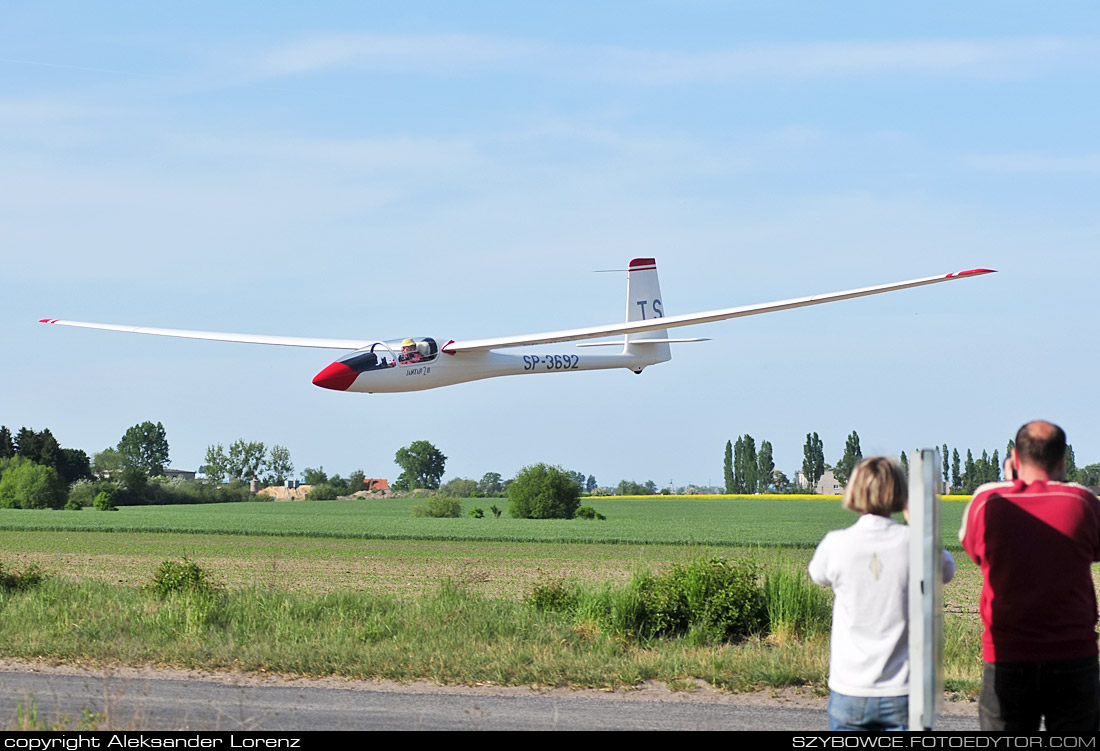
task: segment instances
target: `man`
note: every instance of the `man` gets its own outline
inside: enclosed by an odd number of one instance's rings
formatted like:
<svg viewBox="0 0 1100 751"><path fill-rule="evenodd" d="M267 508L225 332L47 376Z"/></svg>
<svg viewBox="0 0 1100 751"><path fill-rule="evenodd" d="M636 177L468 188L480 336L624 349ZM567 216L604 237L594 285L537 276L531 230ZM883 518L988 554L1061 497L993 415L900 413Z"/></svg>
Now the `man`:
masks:
<svg viewBox="0 0 1100 751"><path fill-rule="evenodd" d="M1096 633L1097 607L1090 565L1100 559L1100 500L1084 487L1064 482L1066 439L1063 429L1047 422L1033 421L1019 429L1011 455L1015 479L979 487L966 511L959 537L969 556L982 568L983 580L980 609L984 627L982 642L984 666L979 711L982 730L1035 731L1044 717L1047 730L1066 733L1093 733L1100 729L1100 673Z"/></svg>

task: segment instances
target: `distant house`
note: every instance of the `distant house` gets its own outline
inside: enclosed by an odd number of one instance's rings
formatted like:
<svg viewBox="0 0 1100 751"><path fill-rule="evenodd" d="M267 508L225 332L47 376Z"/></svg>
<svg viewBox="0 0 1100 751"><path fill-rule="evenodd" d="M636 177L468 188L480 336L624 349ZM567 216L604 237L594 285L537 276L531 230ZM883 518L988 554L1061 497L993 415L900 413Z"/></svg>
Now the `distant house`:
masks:
<svg viewBox="0 0 1100 751"><path fill-rule="evenodd" d="M187 481L194 481L196 478L196 472L192 471L173 469L165 469L163 475L170 478L180 478Z"/></svg>
<svg viewBox="0 0 1100 751"><path fill-rule="evenodd" d="M826 469L824 473L812 489L814 493L824 495L839 495L843 494L843 489L839 484L834 475L832 469ZM808 478L802 473L798 472L795 476L795 482L798 487L805 489L809 488Z"/></svg>
<svg viewBox="0 0 1100 751"><path fill-rule="evenodd" d="M365 478L363 481L365 489L375 491L389 491L389 484L387 479L381 478Z"/></svg>

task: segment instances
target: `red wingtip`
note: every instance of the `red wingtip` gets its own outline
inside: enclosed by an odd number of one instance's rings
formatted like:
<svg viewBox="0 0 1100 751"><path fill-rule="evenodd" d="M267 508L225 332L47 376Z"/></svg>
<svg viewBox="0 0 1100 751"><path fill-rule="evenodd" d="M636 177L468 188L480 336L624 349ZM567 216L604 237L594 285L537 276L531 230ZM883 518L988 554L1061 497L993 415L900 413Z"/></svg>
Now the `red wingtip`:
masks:
<svg viewBox="0 0 1100 751"><path fill-rule="evenodd" d="M638 258L630 261L628 265L628 270L631 271L656 269L656 262L654 258Z"/></svg>
<svg viewBox="0 0 1100 751"><path fill-rule="evenodd" d="M57 322L55 321L59 319L41 319L37 322L42 323L52 323Z"/></svg>
<svg viewBox="0 0 1100 751"><path fill-rule="evenodd" d="M315 376L312 382L317 386L333 390L346 391L352 384L359 374L354 370L341 362L333 362Z"/></svg>
<svg viewBox="0 0 1100 751"><path fill-rule="evenodd" d="M947 274L945 278L952 278L970 275L977 275L991 273L996 273L996 270L982 268L978 268Z"/></svg>

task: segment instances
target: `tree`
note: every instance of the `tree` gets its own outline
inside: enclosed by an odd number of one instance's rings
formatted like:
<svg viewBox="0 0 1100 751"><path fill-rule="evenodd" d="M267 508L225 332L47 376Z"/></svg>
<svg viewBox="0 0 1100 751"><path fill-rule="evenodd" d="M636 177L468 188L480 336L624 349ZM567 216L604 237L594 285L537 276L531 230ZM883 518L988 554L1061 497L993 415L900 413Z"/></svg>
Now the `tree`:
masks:
<svg viewBox="0 0 1100 751"><path fill-rule="evenodd" d="M0 460L2 472L0 476L0 507L32 509L37 508L62 508L68 499L67 486L55 469L34 462L22 456L17 456L12 458Z"/></svg>
<svg viewBox="0 0 1100 751"><path fill-rule="evenodd" d="M1073 450L1072 445L1067 444L1065 455L1065 476L1067 481L1072 482L1076 482L1077 468L1075 462L1075 456Z"/></svg>
<svg viewBox="0 0 1100 751"><path fill-rule="evenodd" d="M393 486L399 490L409 490L418 488L437 489L445 470L446 457L427 440L418 440L398 450L395 456L395 462L403 471Z"/></svg>
<svg viewBox="0 0 1100 751"><path fill-rule="evenodd" d="M724 455L724 475L725 493L730 494L735 493L735 485L733 465L733 446L731 441L727 439Z"/></svg>
<svg viewBox="0 0 1100 751"><path fill-rule="evenodd" d="M757 455L757 476L758 486L756 492L763 493L767 493L774 480L773 473L774 469L773 448L771 442L762 439L759 453Z"/></svg>
<svg viewBox="0 0 1100 751"><path fill-rule="evenodd" d="M810 489L813 489L824 474L825 470L823 443L816 432L808 433L804 447L804 458L802 466L802 473Z"/></svg>
<svg viewBox="0 0 1100 751"><path fill-rule="evenodd" d="M962 480L960 468L960 457L957 448L952 450L951 471L951 475L952 479L951 483L952 487L956 492L961 491L962 487Z"/></svg>
<svg viewBox="0 0 1100 751"><path fill-rule="evenodd" d="M159 422L154 425L149 420L128 429L117 446L117 451L121 456L124 467L138 468L147 476L162 476L169 459L169 447L164 426Z"/></svg>
<svg viewBox="0 0 1100 751"><path fill-rule="evenodd" d="M273 445L269 451L267 462L267 474L264 482L271 485L282 485L292 474L294 469L289 450L285 447L280 445ZM363 476L360 476L357 490L362 489Z"/></svg>
<svg viewBox="0 0 1100 751"><path fill-rule="evenodd" d="M478 484L478 492L481 497L498 497L503 491L502 478L500 474L495 472L486 472Z"/></svg>
<svg viewBox="0 0 1100 751"><path fill-rule="evenodd" d="M540 463L522 468L508 488L509 512L513 518L572 518L580 504L580 487L559 467Z"/></svg>
<svg viewBox="0 0 1100 751"><path fill-rule="evenodd" d="M949 456L947 443L942 445L942 451L940 459L943 476L943 482L946 490L950 488L949 469Z"/></svg>
<svg viewBox="0 0 1100 751"><path fill-rule="evenodd" d="M92 479L91 463L86 453L79 449L61 448L55 460L54 467L64 482L68 485L82 479Z"/></svg>
<svg viewBox="0 0 1100 751"><path fill-rule="evenodd" d="M0 459L10 458L15 456L15 445L10 430L5 426L0 426Z"/></svg>
<svg viewBox="0 0 1100 751"><path fill-rule="evenodd" d="M326 483L328 480L327 474L323 471L323 466L316 469L306 467L303 471L303 482L304 484L317 486Z"/></svg>
<svg viewBox="0 0 1100 751"><path fill-rule="evenodd" d="M259 479L265 465L265 446L263 442L256 442L239 439L230 445L226 469L230 479L248 482L255 479Z"/></svg>
<svg viewBox="0 0 1100 751"><path fill-rule="evenodd" d="M1096 486L1100 485L1100 463L1079 467L1076 474L1077 478L1076 482L1082 485L1089 486Z"/></svg>
<svg viewBox="0 0 1100 751"><path fill-rule="evenodd" d="M112 448L107 448L93 455L92 463L94 474L101 479L106 479L113 476L116 480L122 475L123 465L122 457L116 449Z"/></svg>
<svg viewBox="0 0 1100 751"><path fill-rule="evenodd" d="M976 469L977 469L971 450L967 448L967 457L964 465L963 484L963 490L964 494L972 494L974 489L979 485Z"/></svg>
<svg viewBox="0 0 1100 751"><path fill-rule="evenodd" d="M757 460L755 442L751 435L747 434L738 438L734 445L733 458L733 493L755 493L757 485Z"/></svg>
<svg viewBox="0 0 1100 751"><path fill-rule="evenodd" d="M851 434L847 437L843 456L837 463L834 469L834 475L841 487L845 487L855 466L862 460L862 453L857 432L853 430Z"/></svg>
<svg viewBox="0 0 1100 751"><path fill-rule="evenodd" d="M207 480L216 484L222 484L225 480L228 473L228 467L229 461L224 449L223 445L219 443L208 446L203 471L206 476Z"/></svg>
<svg viewBox="0 0 1100 751"><path fill-rule="evenodd" d="M902 451L900 455L900 462L904 472L907 477L909 473L909 461L906 452Z"/></svg>
<svg viewBox="0 0 1100 751"><path fill-rule="evenodd" d="M589 494L594 493L598 486L596 479L593 475L589 475L585 484L585 492Z"/></svg>
<svg viewBox="0 0 1100 751"><path fill-rule="evenodd" d="M790 488L790 482L787 476L781 470L773 470L772 475L772 485L776 493L787 493Z"/></svg>
<svg viewBox="0 0 1100 751"><path fill-rule="evenodd" d="M467 498L476 497L478 488L478 483L472 479L459 478L455 478L442 485L439 490L441 494L455 498Z"/></svg>

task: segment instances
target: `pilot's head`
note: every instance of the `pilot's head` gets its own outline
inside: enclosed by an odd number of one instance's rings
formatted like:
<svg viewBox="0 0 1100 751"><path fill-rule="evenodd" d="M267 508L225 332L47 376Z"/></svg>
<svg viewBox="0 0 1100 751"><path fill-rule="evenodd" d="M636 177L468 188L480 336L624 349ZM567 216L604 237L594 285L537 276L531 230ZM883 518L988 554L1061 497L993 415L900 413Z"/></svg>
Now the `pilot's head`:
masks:
<svg viewBox="0 0 1100 751"><path fill-rule="evenodd" d="M407 353L412 352L415 348L415 342L410 338L405 338L402 343L402 348L403 352Z"/></svg>

